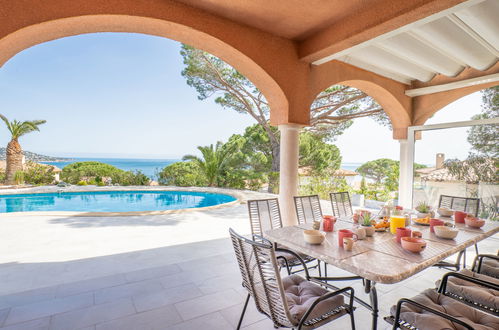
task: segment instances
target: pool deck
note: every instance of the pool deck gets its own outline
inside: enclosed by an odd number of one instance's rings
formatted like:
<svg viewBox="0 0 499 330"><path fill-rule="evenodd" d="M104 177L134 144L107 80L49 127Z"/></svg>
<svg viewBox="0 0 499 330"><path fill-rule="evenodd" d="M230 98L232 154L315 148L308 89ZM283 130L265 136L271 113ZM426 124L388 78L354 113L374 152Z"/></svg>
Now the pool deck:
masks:
<svg viewBox="0 0 499 330"><path fill-rule="evenodd" d="M244 300L245 295L228 234L229 226L242 234L250 233L245 199L269 197L271 195L240 191L243 197L240 203L218 209L161 215L110 217L99 217L0 215L0 330L29 329L83 329L87 330L116 329L234 329ZM430 268L402 282L392 285L378 285L380 300L381 316L387 315L390 306L400 297L409 297L432 285L446 270ZM256 311L252 300L243 325L245 329L274 329L270 321ZM479 243L480 253L494 253L499 245L498 235ZM371 318L363 307L356 310L357 329L366 329ZM349 318L343 318L323 328L328 329L349 328ZM363 294L358 282L340 284L352 285L362 298ZM323 208L325 213L330 213L330 204L325 202ZM473 249L468 249L468 262L473 258ZM380 319L380 329L388 329L387 324Z"/></svg>

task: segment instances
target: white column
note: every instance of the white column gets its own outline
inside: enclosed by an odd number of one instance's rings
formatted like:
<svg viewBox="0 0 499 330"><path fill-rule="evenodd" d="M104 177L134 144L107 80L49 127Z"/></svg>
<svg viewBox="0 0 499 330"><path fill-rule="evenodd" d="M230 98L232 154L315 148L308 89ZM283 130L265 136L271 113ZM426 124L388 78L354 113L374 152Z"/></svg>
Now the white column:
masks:
<svg viewBox="0 0 499 330"><path fill-rule="evenodd" d="M297 222L294 204L293 197L297 195L298 189L298 172L299 150L299 134L301 127L300 125L288 124L278 125L280 133L280 169L279 200L283 224L285 226L295 225Z"/></svg>
<svg viewBox="0 0 499 330"><path fill-rule="evenodd" d="M399 185L399 197L398 204L406 208L412 208L413 190L413 184L414 180L413 176L414 166L414 157L415 145L414 132L408 131L409 135L407 140L399 140L400 146L400 162Z"/></svg>

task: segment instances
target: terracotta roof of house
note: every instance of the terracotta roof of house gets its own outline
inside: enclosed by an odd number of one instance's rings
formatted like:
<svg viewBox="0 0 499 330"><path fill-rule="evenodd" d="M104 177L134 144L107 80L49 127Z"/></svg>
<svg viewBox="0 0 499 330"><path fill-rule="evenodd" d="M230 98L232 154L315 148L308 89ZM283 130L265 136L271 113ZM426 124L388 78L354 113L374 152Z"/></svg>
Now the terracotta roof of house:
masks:
<svg viewBox="0 0 499 330"><path fill-rule="evenodd" d="M39 163L37 164L43 166L47 167L51 167L52 168L54 173L58 173L62 172L62 169L54 165L42 164ZM5 170L6 168L6 161L4 160L0 160L0 170Z"/></svg>
<svg viewBox="0 0 499 330"><path fill-rule="evenodd" d="M339 169L335 171L333 176L355 176L359 174L357 172L345 169Z"/></svg>
<svg viewBox="0 0 499 330"><path fill-rule="evenodd" d="M416 172L421 174L421 180L424 181L436 181L440 182L445 181L458 181L453 175L449 173L449 171L445 168L435 169L437 168L426 168L424 169L416 170Z"/></svg>
<svg viewBox="0 0 499 330"><path fill-rule="evenodd" d="M358 175L358 173L350 170L344 169L337 169L333 174L333 176L354 176ZM304 176L310 176L312 171L312 168L309 166L303 166L305 167L300 167L298 171L299 175Z"/></svg>

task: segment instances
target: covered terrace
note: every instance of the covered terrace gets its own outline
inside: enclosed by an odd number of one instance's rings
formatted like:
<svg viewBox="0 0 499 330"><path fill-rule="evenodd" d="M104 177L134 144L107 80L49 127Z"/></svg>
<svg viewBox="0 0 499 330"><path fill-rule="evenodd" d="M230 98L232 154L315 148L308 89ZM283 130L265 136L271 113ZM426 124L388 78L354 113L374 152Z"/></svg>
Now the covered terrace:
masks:
<svg viewBox="0 0 499 330"><path fill-rule="evenodd" d="M252 81L265 95L271 107L271 121L281 132L280 200L283 223L288 226L297 224L293 198L298 193L298 132L310 123L310 106L320 92L331 85L339 84L358 88L374 98L389 116L393 129L393 138L400 142L400 170L399 204L412 208L412 192L414 145L425 122L444 106L466 95L499 84L499 2L495 0L353 0L349 1L179 0L46 0L0 1L0 66L24 49L50 40L87 33L106 32L142 33L174 39L214 54L233 66ZM233 287L239 279L227 239L218 242L187 246L185 250L168 249L168 253L141 254L148 260L181 255L188 255L187 251L213 249L212 255L201 255L199 260L190 262L174 261L174 266L158 265L140 270L123 268L120 275L74 281L74 286L61 284L4 297L0 310L0 326L10 329L84 328L89 329L160 329L168 327L188 329L201 327L217 329L233 327L245 295ZM386 304L393 304L395 297L415 293L408 289L428 287L435 278L434 274L421 273L410 280L386 290ZM245 321L248 328L263 329L273 326L254 312ZM200 265L212 264L216 260L220 265L200 274L194 271ZM498 242L494 239L485 244L485 252L494 253ZM368 315L358 319L360 329L370 328ZM139 252L122 257L128 260L141 260ZM177 296L192 294L191 299L184 303ZM139 303L130 297L148 293ZM78 268L80 273L91 274L92 268ZM480 124L499 123L497 117ZM100 268L105 262L98 260L92 267ZM45 277L57 276L48 272Z"/></svg>

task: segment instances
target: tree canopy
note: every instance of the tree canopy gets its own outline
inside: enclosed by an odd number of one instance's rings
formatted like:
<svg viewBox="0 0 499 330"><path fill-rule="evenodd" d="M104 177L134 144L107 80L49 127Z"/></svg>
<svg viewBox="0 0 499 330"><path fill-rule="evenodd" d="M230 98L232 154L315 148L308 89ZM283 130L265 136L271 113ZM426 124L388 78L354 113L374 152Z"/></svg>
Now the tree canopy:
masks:
<svg viewBox="0 0 499 330"><path fill-rule="evenodd" d="M334 171L340 168L342 158L340 154L340 150L334 145L325 142L321 137L309 132L302 132L300 135L300 152L299 165L302 167L310 167L312 175L332 175Z"/></svg>
<svg viewBox="0 0 499 330"><path fill-rule="evenodd" d="M198 146L197 148L200 152L202 156L200 157L193 155L185 155L183 158L184 162L186 160L191 161L197 165L206 180L208 186L215 187L224 186L224 177L226 176L230 166L234 164L235 157L237 157L237 152L239 149L240 145L233 142L223 144L220 140L216 145L204 146Z"/></svg>
<svg viewBox="0 0 499 330"><path fill-rule="evenodd" d="M494 158L499 158L499 130L498 125L481 125L479 126L472 126L468 131L468 135L467 140L478 154ZM482 119L495 118L499 117L499 86L496 86L482 91L482 101L483 101L481 113L472 117L473 120L478 120Z"/></svg>
<svg viewBox="0 0 499 330"><path fill-rule="evenodd" d="M374 180L378 184L384 184L388 188L395 191L398 187L399 169L399 161L394 160L385 158L375 160L366 162L359 167L356 171L364 177ZM424 165L414 163L414 169L418 169L427 167Z"/></svg>
<svg viewBox="0 0 499 330"><path fill-rule="evenodd" d="M192 161L185 161L181 162L176 162L167 166L161 171L158 174L158 180L160 184L185 187L192 186L203 186L207 185L207 182L196 163Z"/></svg>
<svg viewBox="0 0 499 330"><path fill-rule="evenodd" d="M39 131L39 126L47 122L44 120L20 121L15 120L9 121L5 116L0 114L0 118L5 124L7 128L11 134L11 138L14 140L24 135L34 131Z"/></svg>
<svg viewBox="0 0 499 330"><path fill-rule="evenodd" d="M274 172L271 171L273 155L268 142L268 136L260 125L256 124L246 128L244 134L233 134L226 143L219 142L215 145L198 147L202 157L191 155L184 156L184 162L174 163L164 168L159 174L161 183L183 186L194 186L211 185L211 186L258 190L266 183L272 182ZM335 146L325 142L321 137L308 132L302 132L300 136L300 166L308 167L314 175L331 173L340 166L341 160L339 149ZM276 130L273 126L272 130Z"/></svg>
<svg viewBox="0 0 499 330"><path fill-rule="evenodd" d="M267 137L264 139L268 145L266 149L271 152L272 158L265 154L266 159L271 161L270 171L277 173L280 167L279 161L280 143L278 130L270 126L270 108L264 96L255 85L235 69L217 57L187 45L183 45L181 51L185 66L182 73L188 85L196 89L199 99L203 100L214 97L216 103L227 109L250 115L262 128ZM319 94L311 106L311 126L305 129L325 139L331 141L352 124L352 119L370 116L380 122L385 123L389 122L383 110L373 99L363 92L354 88L346 86L332 86ZM270 192L275 184L274 182L269 185Z"/></svg>

